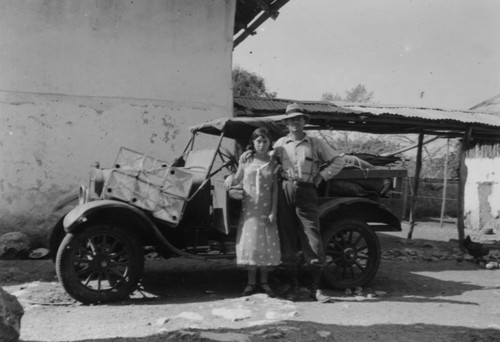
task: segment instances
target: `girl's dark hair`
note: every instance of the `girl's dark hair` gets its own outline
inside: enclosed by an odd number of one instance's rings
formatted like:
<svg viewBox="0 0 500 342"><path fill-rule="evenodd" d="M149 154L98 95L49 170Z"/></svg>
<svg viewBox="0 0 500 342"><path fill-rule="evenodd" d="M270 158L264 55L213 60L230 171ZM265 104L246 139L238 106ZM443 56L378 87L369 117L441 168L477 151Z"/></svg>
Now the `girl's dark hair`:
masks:
<svg viewBox="0 0 500 342"><path fill-rule="evenodd" d="M273 150L272 149L271 137L267 128L263 127L258 127L260 128L255 129L252 134L250 138L249 142L246 148L247 151L251 151L251 154L252 158L255 153L255 148L253 142L253 141L259 137L263 137L268 139L270 143L269 150Z"/></svg>

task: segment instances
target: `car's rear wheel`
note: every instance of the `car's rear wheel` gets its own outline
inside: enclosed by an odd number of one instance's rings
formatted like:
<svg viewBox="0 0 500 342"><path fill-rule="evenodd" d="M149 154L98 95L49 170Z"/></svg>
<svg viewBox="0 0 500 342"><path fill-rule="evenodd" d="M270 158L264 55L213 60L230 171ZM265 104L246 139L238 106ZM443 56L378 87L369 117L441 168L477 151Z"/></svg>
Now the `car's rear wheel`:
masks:
<svg viewBox="0 0 500 342"><path fill-rule="evenodd" d="M110 302L125 299L135 290L142 274L144 263L144 257L142 247L129 233L110 223L95 223L86 226L66 235L59 248L56 260L56 271L59 279L67 293L75 299L85 304Z"/></svg>
<svg viewBox="0 0 500 342"><path fill-rule="evenodd" d="M352 288L366 285L373 279L377 272L380 262L380 243L376 234L365 222L355 219L344 219L328 222L327 226L322 227L326 258L326 265L323 272L323 278L328 286L338 289Z"/></svg>

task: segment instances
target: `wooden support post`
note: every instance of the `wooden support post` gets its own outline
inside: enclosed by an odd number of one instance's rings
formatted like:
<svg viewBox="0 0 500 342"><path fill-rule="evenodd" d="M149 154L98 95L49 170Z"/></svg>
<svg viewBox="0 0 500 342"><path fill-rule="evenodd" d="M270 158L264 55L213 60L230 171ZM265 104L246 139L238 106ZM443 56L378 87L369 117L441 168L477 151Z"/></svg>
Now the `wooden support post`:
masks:
<svg viewBox="0 0 500 342"><path fill-rule="evenodd" d="M459 156L459 185L458 190L457 213L457 223L458 239L461 247L464 239L464 209L465 187L468 171L465 162L466 151L469 149L471 136L472 132L472 128L470 126L465 133L464 138L462 139L460 151Z"/></svg>
<svg viewBox="0 0 500 342"><path fill-rule="evenodd" d="M443 228L443 223L446 206L447 186L447 177L448 169L449 149L449 137L447 140L447 145L446 152L444 169L443 173L443 177L444 181L443 188L442 197L443 195L442 202L441 212L440 221L440 228Z"/></svg>
<svg viewBox="0 0 500 342"><path fill-rule="evenodd" d="M402 219L406 218L407 216L407 206L410 189L409 184L409 177L405 178L407 179L403 179L403 183L402 187L403 191L403 203L402 208L403 206L402 213Z"/></svg>
<svg viewBox="0 0 500 342"><path fill-rule="evenodd" d="M416 161L416 165L414 178L413 191L413 195L411 199L410 208L411 219L410 224L410 229L407 236L408 240L412 238L415 222L415 209L417 200L419 183L420 175L422 164L422 157L423 141L424 135L421 131L418 138L418 145Z"/></svg>

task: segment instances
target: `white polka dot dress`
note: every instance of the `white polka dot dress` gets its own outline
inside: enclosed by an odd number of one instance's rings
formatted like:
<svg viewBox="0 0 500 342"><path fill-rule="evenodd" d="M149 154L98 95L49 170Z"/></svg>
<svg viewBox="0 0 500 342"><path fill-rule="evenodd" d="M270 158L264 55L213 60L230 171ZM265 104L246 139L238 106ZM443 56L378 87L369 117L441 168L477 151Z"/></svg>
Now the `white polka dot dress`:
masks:
<svg viewBox="0 0 500 342"><path fill-rule="evenodd" d="M244 195L243 200L242 213L237 233L236 248L237 263L241 265L270 266L275 266L280 264L281 256L277 224L269 225L268 218L272 208L272 193L273 171L276 165L276 161L272 160L265 164L258 164L251 161L245 164L243 182Z"/></svg>

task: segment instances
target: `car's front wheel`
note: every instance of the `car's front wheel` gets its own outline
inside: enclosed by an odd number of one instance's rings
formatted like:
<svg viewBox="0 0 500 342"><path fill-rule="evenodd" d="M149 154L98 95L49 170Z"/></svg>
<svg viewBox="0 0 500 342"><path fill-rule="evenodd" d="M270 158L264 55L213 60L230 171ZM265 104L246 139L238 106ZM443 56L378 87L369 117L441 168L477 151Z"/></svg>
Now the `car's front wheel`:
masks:
<svg viewBox="0 0 500 342"><path fill-rule="evenodd" d="M56 259L56 271L59 279L67 293L75 299L85 304L110 302L125 299L135 290L142 274L144 263L144 257L142 247L130 234L114 224L108 223L93 223L66 235L59 247Z"/></svg>
<svg viewBox="0 0 500 342"><path fill-rule="evenodd" d="M353 287L364 286L370 282L376 274L380 263L380 245L379 240L375 232L363 221L356 219L343 219L340 220L328 222L326 226L322 227L326 258L326 265L323 272L323 279L329 286L338 289L355 288Z"/></svg>

